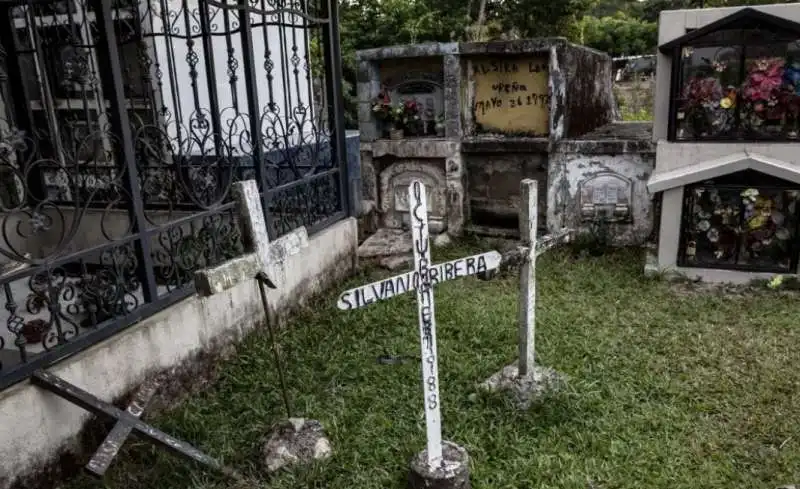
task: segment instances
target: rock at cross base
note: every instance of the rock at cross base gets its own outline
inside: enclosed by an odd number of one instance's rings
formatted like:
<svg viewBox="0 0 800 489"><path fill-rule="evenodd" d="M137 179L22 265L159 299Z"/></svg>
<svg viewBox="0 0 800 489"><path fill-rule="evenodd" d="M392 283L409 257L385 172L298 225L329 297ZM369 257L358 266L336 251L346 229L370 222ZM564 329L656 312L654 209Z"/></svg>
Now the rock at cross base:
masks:
<svg viewBox="0 0 800 489"><path fill-rule="evenodd" d="M518 363L516 362L505 367L482 383L480 387L489 391L510 391L514 396L520 409L525 410L540 400L548 394L560 390L565 384L567 380L565 375L551 368L535 365L528 375L520 377L518 371Z"/></svg>
<svg viewBox="0 0 800 489"><path fill-rule="evenodd" d="M449 234L445 233L441 233L434 238L433 243L435 247L445 247L450 245L453 241Z"/></svg>
<svg viewBox="0 0 800 489"><path fill-rule="evenodd" d="M308 464L316 460L323 460L331 456L333 450L320 422L315 420L300 418L291 418L275 424L268 434L262 450L263 462L267 472L272 473L285 467Z"/></svg>
<svg viewBox="0 0 800 489"><path fill-rule="evenodd" d="M442 449L443 463L441 467L431 468L428 463L427 449L419 453L411 460L408 484L409 489L471 489L469 466L469 457L465 449L449 441L442 441Z"/></svg>

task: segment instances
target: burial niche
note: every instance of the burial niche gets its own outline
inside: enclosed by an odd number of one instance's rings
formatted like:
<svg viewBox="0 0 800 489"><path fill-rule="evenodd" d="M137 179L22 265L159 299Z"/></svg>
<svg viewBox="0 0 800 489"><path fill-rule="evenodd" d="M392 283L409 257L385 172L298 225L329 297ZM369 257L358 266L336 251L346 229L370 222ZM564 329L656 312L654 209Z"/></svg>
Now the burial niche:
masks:
<svg viewBox="0 0 800 489"><path fill-rule="evenodd" d="M420 180L425 187L426 191L429 225L431 233L437 234L445 231L447 227L447 187L444 169L434 165L415 160L407 160L390 165L380 175L380 208L383 216L384 226L391 228L403 228L409 225L408 185L414 180Z"/></svg>

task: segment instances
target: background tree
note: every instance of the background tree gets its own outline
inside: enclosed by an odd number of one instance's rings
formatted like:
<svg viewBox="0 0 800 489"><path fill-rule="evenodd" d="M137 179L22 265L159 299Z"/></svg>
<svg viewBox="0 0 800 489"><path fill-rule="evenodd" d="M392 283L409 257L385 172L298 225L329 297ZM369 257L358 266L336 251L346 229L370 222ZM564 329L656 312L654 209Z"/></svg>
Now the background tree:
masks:
<svg viewBox="0 0 800 489"><path fill-rule="evenodd" d="M619 56L649 54L654 54L657 41L657 24L634 17L620 10L612 16L596 17L587 15L577 22L577 42L605 52L612 56Z"/></svg>

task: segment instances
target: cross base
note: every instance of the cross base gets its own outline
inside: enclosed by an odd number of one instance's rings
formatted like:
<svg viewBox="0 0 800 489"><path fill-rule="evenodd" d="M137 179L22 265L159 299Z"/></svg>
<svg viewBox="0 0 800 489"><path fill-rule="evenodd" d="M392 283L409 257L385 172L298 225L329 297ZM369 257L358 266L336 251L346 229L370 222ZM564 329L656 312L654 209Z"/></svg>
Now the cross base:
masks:
<svg viewBox="0 0 800 489"><path fill-rule="evenodd" d="M265 441L262 450L263 463L267 472L273 473L279 470L297 465L309 464L315 461L328 459L332 454L331 444L325 433L322 424L316 420L300 418L289 418L274 425Z"/></svg>
<svg viewBox="0 0 800 489"><path fill-rule="evenodd" d="M565 375L551 368L542 366L536 365L524 376L519 375L518 363L514 362L496 373L479 386L483 389L491 392L500 391L507 391L513 395L519 409L524 410L543 399L548 395L563 389L567 380Z"/></svg>
<svg viewBox="0 0 800 489"><path fill-rule="evenodd" d="M408 489L471 489L469 466L469 457L467 452L463 447L448 441L442 441L442 453L443 457L442 464L436 467L431 467L428 462L427 449L420 452L411 460L408 484Z"/></svg>

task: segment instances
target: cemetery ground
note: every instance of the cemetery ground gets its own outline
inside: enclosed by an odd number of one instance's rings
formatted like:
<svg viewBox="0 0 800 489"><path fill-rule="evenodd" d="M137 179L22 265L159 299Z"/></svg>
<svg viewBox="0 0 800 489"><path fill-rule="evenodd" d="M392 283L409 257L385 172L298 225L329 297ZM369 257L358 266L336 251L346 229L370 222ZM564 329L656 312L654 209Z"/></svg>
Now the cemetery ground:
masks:
<svg viewBox="0 0 800 489"><path fill-rule="evenodd" d="M642 253L625 249L597 257L576 257L568 250L552 250L538 259L537 362L568 374L569 387L521 413L504 394L477 393L476 385L516 358L518 276L512 272L484 282L470 276L435 286L444 438L466 447L472 459L473 488L562 488L771 488L800 481L800 347L796 294L763 289L744 293L690 287L642 277ZM83 475L67 483L66 488L169 489L276 488L380 489L405 487L409 458L426 446L421 394L417 309L413 293L349 312L336 309L336 296L343 290L391 274L370 270L322 296L280 333L294 415L321 420L335 449L332 459L267 479L260 467L261 441L271 424L284 416L268 334L253 333L219 369L213 384L176 407L146 420L243 472L252 483L234 484L135 438L127 442L102 483ZM434 263L492 248L478 241L434 252ZM376 362L382 354L410 356L407 362L388 365Z"/></svg>

